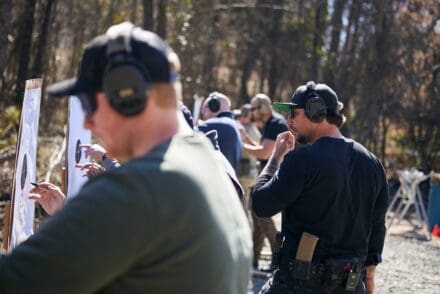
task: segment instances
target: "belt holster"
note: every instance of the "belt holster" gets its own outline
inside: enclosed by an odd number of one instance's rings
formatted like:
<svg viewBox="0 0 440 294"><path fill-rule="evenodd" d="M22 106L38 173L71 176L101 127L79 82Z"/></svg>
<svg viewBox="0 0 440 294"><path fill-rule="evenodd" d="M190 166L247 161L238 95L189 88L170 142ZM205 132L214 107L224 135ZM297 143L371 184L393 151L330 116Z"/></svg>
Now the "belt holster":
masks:
<svg viewBox="0 0 440 294"><path fill-rule="evenodd" d="M298 246L295 259L293 263L293 277L296 279L306 280L310 280L312 267L312 260L314 251L317 243L319 239L318 237L306 232L303 232Z"/></svg>
<svg viewBox="0 0 440 294"><path fill-rule="evenodd" d="M325 270L324 279L325 283L328 287L332 287L341 286L348 292L354 292L359 284L362 274L362 264L357 258L351 259L343 259L331 258L325 261Z"/></svg>

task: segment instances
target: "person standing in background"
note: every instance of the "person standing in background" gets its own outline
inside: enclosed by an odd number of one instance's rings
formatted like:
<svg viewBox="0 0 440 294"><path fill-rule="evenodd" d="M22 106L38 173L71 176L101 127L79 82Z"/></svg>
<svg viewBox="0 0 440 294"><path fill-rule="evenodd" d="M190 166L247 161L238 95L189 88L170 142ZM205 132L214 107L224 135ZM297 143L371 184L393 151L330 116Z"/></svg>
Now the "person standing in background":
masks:
<svg viewBox="0 0 440 294"><path fill-rule="evenodd" d="M260 142L255 142L248 140L248 136L244 134L243 139L245 143L243 149L245 154L256 157L259 161L260 169L264 167L274 148L277 135L289 129L288 128L285 120L281 114L275 112L272 107L271 99L266 95L261 93L254 96L251 100L251 108L253 120L258 124L262 126L261 131L262 136ZM258 262L261 250L263 246L264 238L268 238L272 253L274 253L275 245L276 228L273 219L265 217L263 218L257 216L252 211L253 227L254 257L254 267L258 268Z"/></svg>
<svg viewBox="0 0 440 294"><path fill-rule="evenodd" d="M203 103L201 113L204 121L198 124L198 130L206 133L212 130L216 130L218 135L218 142L220 150L228 160L236 172L237 170L243 144L237 124L234 119L231 109L231 101L227 96L219 92L211 92Z"/></svg>

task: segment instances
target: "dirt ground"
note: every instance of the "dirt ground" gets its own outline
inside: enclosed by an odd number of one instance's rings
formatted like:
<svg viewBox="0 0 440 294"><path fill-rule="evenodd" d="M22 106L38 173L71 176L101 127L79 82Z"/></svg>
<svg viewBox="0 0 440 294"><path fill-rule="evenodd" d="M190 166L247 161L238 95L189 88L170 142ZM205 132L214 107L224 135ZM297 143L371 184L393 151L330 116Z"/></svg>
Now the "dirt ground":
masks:
<svg viewBox="0 0 440 294"><path fill-rule="evenodd" d="M383 261L377 268L375 278L375 293L382 294L392 293L407 294L419 293L434 294L440 294L440 238L433 236L431 240L427 240L427 233L419 230L415 230L409 222L403 221L398 225L392 225L387 232L383 253ZM259 263L261 268L268 269L270 265L269 257L270 255L270 248L267 242L263 250L262 258ZM266 279L253 277L253 288L247 293L257 293ZM277 226L280 227L280 215L275 215L274 219Z"/></svg>

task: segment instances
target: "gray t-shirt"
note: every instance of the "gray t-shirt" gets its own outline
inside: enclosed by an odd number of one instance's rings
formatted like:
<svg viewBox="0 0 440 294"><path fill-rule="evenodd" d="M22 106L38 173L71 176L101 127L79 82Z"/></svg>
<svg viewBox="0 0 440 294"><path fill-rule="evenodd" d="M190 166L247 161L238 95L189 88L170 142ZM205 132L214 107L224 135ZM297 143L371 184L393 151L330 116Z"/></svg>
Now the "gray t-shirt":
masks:
<svg viewBox="0 0 440 294"><path fill-rule="evenodd" d="M91 292L124 293L246 293L248 284L251 259L251 235L245 215L231 183L215 156L212 146L202 135L179 136L159 145L143 157L135 159L89 181L75 198L67 203L65 208L51 218L39 231L18 247L8 256L2 256L0 260L0 292L65 293L87 293Z"/></svg>

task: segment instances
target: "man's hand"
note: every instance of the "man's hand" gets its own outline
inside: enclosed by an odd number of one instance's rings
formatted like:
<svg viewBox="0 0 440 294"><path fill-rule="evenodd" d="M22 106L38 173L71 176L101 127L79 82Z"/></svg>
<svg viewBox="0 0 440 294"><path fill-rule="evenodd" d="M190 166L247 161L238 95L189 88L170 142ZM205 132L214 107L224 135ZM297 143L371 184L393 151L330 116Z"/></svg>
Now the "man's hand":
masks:
<svg viewBox="0 0 440 294"><path fill-rule="evenodd" d="M275 143L275 147L273 151L272 156L273 157L279 162L281 162L285 155L290 151L294 149L295 145L295 138L293 134L289 131L285 131L277 135L277 138Z"/></svg>
<svg viewBox="0 0 440 294"><path fill-rule="evenodd" d="M366 269L366 276L365 280L366 284L366 293L369 294L373 294L374 292L374 275L376 266L374 265L370 265L372 266L368 266L364 269Z"/></svg>
<svg viewBox="0 0 440 294"><path fill-rule="evenodd" d="M37 201L49 215L52 215L63 207L65 202L65 196L62 192L60 188L50 183L43 182L38 184L39 185L35 187L30 190L29 200L30 199Z"/></svg>
<svg viewBox="0 0 440 294"><path fill-rule="evenodd" d="M290 131L285 131L285 132L278 134L277 138L274 144L274 148L272 154L269 159L268 162L261 173L261 175L264 174L272 176L277 172L284 157L288 152L294 149L295 143L295 138Z"/></svg>
<svg viewBox="0 0 440 294"><path fill-rule="evenodd" d="M85 171L86 172L82 175L88 177L88 179L90 179L101 173L105 171L105 169L100 165L96 163L87 163L83 164L76 164L75 167L79 168L83 171Z"/></svg>
<svg viewBox="0 0 440 294"><path fill-rule="evenodd" d="M81 144L80 147L83 148L84 148L84 153L87 159L87 157L89 157L94 160L101 161L99 160L103 160L103 156L106 155L106 150L101 146L97 144L89 145L91 144Z"/></svg>

